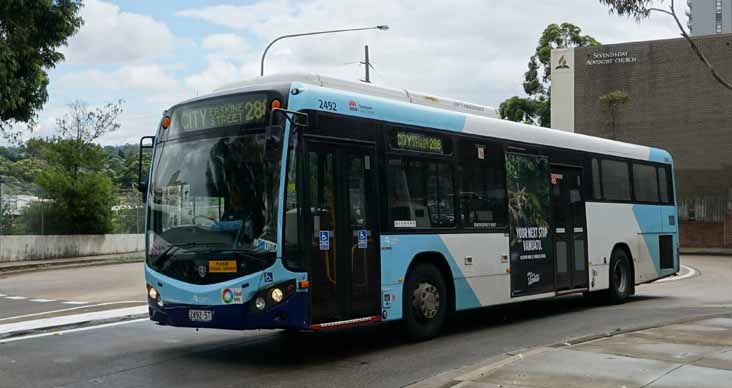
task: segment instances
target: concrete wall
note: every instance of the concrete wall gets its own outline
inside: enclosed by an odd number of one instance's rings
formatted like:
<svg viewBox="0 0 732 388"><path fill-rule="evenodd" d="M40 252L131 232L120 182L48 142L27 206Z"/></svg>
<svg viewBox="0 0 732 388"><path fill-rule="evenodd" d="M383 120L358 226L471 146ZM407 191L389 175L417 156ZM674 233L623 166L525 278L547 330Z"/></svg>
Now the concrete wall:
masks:
<svg viewBox="0 0 732 388"><path fill-rule="evenodd" d="M115 234L113 235L50 235L40 236L36 235L16 236L0 236L0 262L37 260L59 258L89 256L107 254L128 253L144 250L144 234Z"/></svg>

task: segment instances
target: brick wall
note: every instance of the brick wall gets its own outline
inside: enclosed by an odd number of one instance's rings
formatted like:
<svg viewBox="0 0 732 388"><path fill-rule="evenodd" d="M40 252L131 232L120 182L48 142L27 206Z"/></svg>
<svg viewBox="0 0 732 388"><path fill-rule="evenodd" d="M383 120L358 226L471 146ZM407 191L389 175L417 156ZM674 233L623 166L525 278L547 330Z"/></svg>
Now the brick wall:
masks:
<svg viewBox="0 0 732 388"><path fill-rule="evenodd" d="M724 225L720 223L688 222L683 222L679 224L679 232L680 244L682 247L707 248L723 248L723 233Z"/></svg>
<svg viewBox="0 0 732 388"><path fill-rule="evenodd" d="M728 191L732 186L732 94L716 82L705 67L693 53L685 39L664 40L627 43L575 49L575 132L608 138L613 138L609 114L598 98L613 90L624 90L632 100L620 109L616 119L615 135L617 140L666 149L672 154L676 168L677 196L680 200L707 197L728 197ZM694 38L720 74L732 80L732 33ZM721 247L724 235L724 223L681 223L681 245L691 247ZM626 52L631 60L600 64L587 64L596 54ZM732 245L732 230L727 230L727 246ZM732 222L727 221L728 229L732 229Z"/></svg>

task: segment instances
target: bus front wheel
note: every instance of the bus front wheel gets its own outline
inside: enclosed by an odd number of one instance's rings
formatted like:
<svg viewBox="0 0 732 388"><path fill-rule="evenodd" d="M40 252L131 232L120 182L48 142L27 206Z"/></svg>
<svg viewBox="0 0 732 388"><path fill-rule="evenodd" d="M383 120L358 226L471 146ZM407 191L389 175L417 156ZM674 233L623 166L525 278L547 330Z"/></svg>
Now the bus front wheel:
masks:
<svg viewBox="0 0 732 388"><path fill-rule="evenodd" d="M609 270L610 281L608 293L609 301L617 304L625 302L631 293L633 282L629 258L625 251L621 249L617 249L612 253Z"/></svg>
<svg viewBox="0 0 732 388"><path fill-rule="evenodd" d="M422 263L417 265L408 273L404 288L403 303L404 324L409 337L418 341L429 339L437 335L446 321L448 310L448 300L446 283L441 273L434 265Z"/></svg>

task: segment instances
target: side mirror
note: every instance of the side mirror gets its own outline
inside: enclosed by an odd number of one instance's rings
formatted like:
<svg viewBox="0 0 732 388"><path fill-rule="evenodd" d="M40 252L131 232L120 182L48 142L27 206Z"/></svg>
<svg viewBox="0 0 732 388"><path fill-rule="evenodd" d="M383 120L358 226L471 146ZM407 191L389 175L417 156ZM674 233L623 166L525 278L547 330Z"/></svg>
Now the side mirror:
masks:
<svg viewBox="0 0 732 388"><path fill-rule="evenodd" d="M272 110L269 123L266 130L265 137L265 160L276 160L281 157L283 138L284 140L284 125L286 121L290 122L292 128L308 128L308 116L306 113L290 111L278 108Z"/></svg>
<svg viewBox="0 0 732 388"><path fill-rule="evenodd" d="M138 190L142 193L143 197L143 202L146 202L147 198L148 184L148 174L145 175L145 179L143 179L143 151L147 149L153 149L155 142L155 136L145 136L140 139L139 147L138 170L138 177L136 186Z"/></svg>
<svg viewBox="0 0 732 388"><path fill-rule="evenodd" d="M264 153L265 160L276 160L281 157L282 145L284 131L284 127L281 125L271 125L267 127L265 138L265 155Z"/></svg>

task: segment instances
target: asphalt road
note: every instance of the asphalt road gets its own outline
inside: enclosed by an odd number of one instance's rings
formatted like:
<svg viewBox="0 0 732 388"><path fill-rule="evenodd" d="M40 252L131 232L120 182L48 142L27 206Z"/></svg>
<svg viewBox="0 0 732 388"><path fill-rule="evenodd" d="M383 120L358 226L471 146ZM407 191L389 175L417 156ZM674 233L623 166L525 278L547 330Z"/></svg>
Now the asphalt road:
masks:
<svg viewBox="0 0 732 388"><path fill-rule="evenodd" d="M496 307L458 314L453 318L449 328L441 337L424 343L408 343L397 327L387 325L328 333L306 333L294 336L275 331L238 332L212 331L160 327L145 321L0 344L0 387L256 387L263 386L306 387L399 387L509 351L557 342L571 338L633 326L656 323L707 314L732 312L732 258L716 257L683 257L683 263L700 270L701 276L638 287L636 297L626 304L610 306L594 305L577 296ZM0 292L5 292L5 283L0 283ZM83 269L76 276L84 277Z"/></svg>
<svg viewBox="0 0 732 388"><path fill-rule="evenodd" d="M122 264L40 271L0 278L0 320L21 315L68 309L92 304L138 301L142 304L146 304L146 293L144 277L143 262Z"/></svg>

